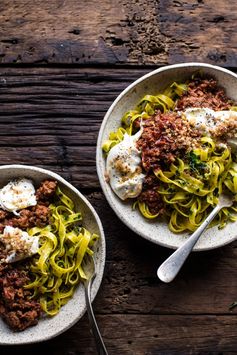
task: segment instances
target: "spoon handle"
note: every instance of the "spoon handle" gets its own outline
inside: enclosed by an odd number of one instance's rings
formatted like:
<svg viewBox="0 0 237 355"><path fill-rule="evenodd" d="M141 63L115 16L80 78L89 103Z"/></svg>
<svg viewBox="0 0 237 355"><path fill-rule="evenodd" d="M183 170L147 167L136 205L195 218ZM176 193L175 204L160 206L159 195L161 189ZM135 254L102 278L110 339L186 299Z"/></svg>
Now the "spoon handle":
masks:
<svg viewBox="0 0 237 355"><path fill-rule="evenodd" d="M164 262L160 266L157 271L157 275L160 280L167 283L171 282L175 277L178 273L185 261L200 237L203 232L218 213L223 206L217 205L208 216L195 232L189 237L185 243L181 246Z"/></svg>
<svg viewBox="0 0 237 355"><path fill-rule="evenodd" d="M85 297L87 309L88 317L91 329L92 332L95 339L96 347L98 355L108 355L106 348L99 330L94 314L91 302L90 294L91 286L91 280L92 282L91 278L85 285Z"/></svg>

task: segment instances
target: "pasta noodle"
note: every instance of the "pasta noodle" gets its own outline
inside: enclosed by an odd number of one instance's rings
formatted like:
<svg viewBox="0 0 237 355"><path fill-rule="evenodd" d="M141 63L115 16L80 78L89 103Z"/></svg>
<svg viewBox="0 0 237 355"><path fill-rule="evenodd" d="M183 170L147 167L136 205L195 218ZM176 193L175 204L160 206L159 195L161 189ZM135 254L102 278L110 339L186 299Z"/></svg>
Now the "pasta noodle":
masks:
<svg viewBox="0 0 237 355"><path fill-rule="evenodd" d="M163 197L164 202L170 206L170 215L169 226L170 230L176 233L187 230L194 231L202 222L206 218L208 211L208 207L218 203L218 197L225 187L233 193L237 193L237 185L233 184L237 176L236 164L232 162L231 154L229 148L225 148L221 153L216 147L215 143L209 138L203 137L202 141L204 148L200 148L193 151L192 159L195 156L201 164L203 162L202 169L196 172L196 177L192 176L192 165L184 163L181 159L177 159L177 164L171 164L169 171L156 171L155 174L162 183L159 192ZM235 207L221 209L218 222L220 227L224 227L228 219L232 221L237 220L237 217L232 214L236 211Z"/></svg>
<svg viewBox="0 0 237 355"><path fill-rule="evenodd" d="M31 283L25 286L26 289L32 290L33 293L32 298L39 298L42 309L48 315L52 316L58 313L61 307L68 302L81 279L87 279L83 271L82 263L86 254L93 255L92 247L99 236L90 232L77 224L83 220L80 212L74 212L74 205L72 200L61 191L58 186L56 193L59 199L58 203L50 205L51 215L51 224L43 228L35 227L28 230L29 235L34 236L36 235L40 237L40 248L38 253L30 262L30 268L33 279Z"/></svg>
<svg viewBox="0 0 237 355"><path fill-rule="evenodd" d="M169 228L172 232L177 233L196 230L210 212L210 207L218 204L218 196L224 191L228 191L234 194L237 194L237 165L233 160L230 148L226 145L222 145L216 144L215 140L208 136L203 136L200 140L200 145L196 148L192 149L184 158L178 157L165 169L158 168L153 170L159 184L157 191L161 198L165 206L165 211L169 221L168 224ZM180 84L174 83L162 93L155 96L149 95L145 95L136 108L126 113L122 118L121 125L116 132L111 132L108 140L104 142L102 148L106 155L113 146L121 142L125 133L132 135L136 133L138 129L136 123L137 120L141 122L149 118L159 109L161 112L172 111L175 105L175 100L181 96L187 89L187 84ZM226 225L227 221L237 221L236 215L237 209L234 204L231 208L223 208L211 225L218 224L221 229ZM133 204L133 208L138 208L144 217L151 219L158 217L159 213L152 214L145 202L138 199ZM232 110L237 110L234 106Z"/></svg>

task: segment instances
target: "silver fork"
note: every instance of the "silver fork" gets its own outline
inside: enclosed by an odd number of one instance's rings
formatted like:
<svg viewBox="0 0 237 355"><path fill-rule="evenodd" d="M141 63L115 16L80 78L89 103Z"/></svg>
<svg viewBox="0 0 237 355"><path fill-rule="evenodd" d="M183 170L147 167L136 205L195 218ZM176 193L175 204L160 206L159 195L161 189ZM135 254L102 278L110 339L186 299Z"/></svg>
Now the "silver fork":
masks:
<svg viewBox="0 0 237 355"><path fill-rule="evenodd" d="M91 287L94 279L96 275L95 264L95 262L93 256L88 255L84 261L83 259L83 270L87 278L88 279L83 279L84 286L85 292L85 297L87 309L88 317L91 329L92 332L95 339L96 347L97 351L99 355L108 355L106 348L99 330L95 317L92 306L91 299Z"/></svg>
<svg viewBox="0 0 237 355"><path fill-rule="evenodd" d="M234 200L234 196L232 196L225 194L220 194L218 203L213 210L209 215L194 233L189 237L185 243L181 246L164 262L160 266L157 271L157 275L160 280L167 283L171 282L175 277L178 273L182 266L203 232L218 213L221 209L225 207L229 207L233 204Z"/></svg>

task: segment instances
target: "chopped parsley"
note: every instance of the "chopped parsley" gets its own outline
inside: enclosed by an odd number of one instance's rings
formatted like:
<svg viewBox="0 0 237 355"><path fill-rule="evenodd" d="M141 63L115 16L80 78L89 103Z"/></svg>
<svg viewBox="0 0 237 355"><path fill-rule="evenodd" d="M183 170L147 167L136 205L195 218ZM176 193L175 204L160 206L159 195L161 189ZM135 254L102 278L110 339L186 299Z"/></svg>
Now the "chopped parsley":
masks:
<svg viewBox="0 0 237 355"><path fill-rule="evenodd" d="M202 162L196 154L192 151L188 154L188 159L189 165L192 171L197 172L204 171L206 168L206 164Z"/></svg>

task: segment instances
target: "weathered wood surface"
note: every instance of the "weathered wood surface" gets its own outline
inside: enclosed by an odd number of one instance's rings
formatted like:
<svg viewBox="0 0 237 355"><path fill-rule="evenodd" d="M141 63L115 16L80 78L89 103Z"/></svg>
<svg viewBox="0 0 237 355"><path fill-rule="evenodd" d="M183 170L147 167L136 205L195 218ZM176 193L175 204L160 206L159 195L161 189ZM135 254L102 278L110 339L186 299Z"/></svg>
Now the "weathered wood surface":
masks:
<svg viewBox="0 0 237 355"><path fill-rule="evenodd" d="M0 59L2 63L27 63L122 64L164 64L185 61L203 61L231 67L236 66L237 20L237 4L235 0L188 0L184 1L172 0L102 0L98 1L94 0L57 0L47 1L37 0L33 1L19 0L15 1L1 0L0 7Z"/></svg>
<svg viewBox="0 0 237 355"><path fill-rule="evenodd" d="M190 316L148 315L142 315L138 316L134 315L97 315L98 324L103 325L102 335L108 347L109 355L164 355L209 354L215 355L226 354L224 355L236 354L235 339L236 334L233 331L237 324L236 317L222 316L196 316L195 319ZM31 346L11 347L1 347L1 355L16 355L21 350L24 355L40 354L55 355L95 355L96 353L93 341L88 329L87 320L86 315L82 321L65 333L54 339L45 343Z"/></svg>
<svg viewBox="0 0 237 355"><path fill-rule="evenodd" d="M2 0L0 4L0 62L5 65L16 65L11 67L0 66L0 164L23 163L45 167L59 173L84 192L99 214L105 229L107 244L107 258L104 278L94 306L99 324L110 355L173 354L237 354L236 328L237 322L237 310L230 311L229 306L237 297L236 283L237 255L236 243L215 251L192 255L175 281L169 285L159 282L156 276L157 266L169 255L170 251L152 244L137 236L121 223L108 205L100 189L95 166L95 154L97 134L104 115L114 99L128 84L149 71L151 67L140 66L139 69L130 65L145 64L156 66L184 61L204 61L236 69L237 1L205 0L178 1L174 0L104 0L100 1L90 0L16 1ZM4 355L27 354L66 355L95 354L95 348L85 315L82 320L64 334L43 344L19 347L1 347L0 352ZM59 64L64 66L47 68L46 64ZM18 64L34 64L34 67L22 67ZM92 69L89 65L101 65Z"/></svg>
<svg viewBox="0 0 237 355"><path fill-rule="evenodd" d="M212 252L194 254L187 262L175 281L170 284L164 284L158 281L156 274L157 266L170 254L169 250L156 246L137 236L121 223L107 203L100 189L95 167L95 151L97 134L105 112L119 92L134 80L146 73L150 69L145 69L67 68L24 68L0 67L0 164L15 163L27 163L48 168L59 173L83 191L100 215L105 230L107 245L107 258L104 278L94 305L99 324L110 354L114 355L171 354L235 354L237 348L236 331L237 319L236 310L230 311L228 306L237 299L236 281L237 259L237 247L236 243ZM87 317L82 320L64 334L44 344L20 347L0 347L0 353L4 355L18 354L20 350L26 354L67 355L95 354L93 339L89 332Z"/></svg>
<svg viewBox="0 0 237 355"><path fill-rule="evenodd" d="M23 68L19 69L9 68L0 68L0 75L0 160L3 165L10 162L31 164L33 160L36 165L52 168L82 188L98 188L99 184L96 173L95 162L95 150L98 131L105 113L117 95L131 82L147 72L149 70L125 70L77 68L73 69L55 68L45 69Z"/></svg>

